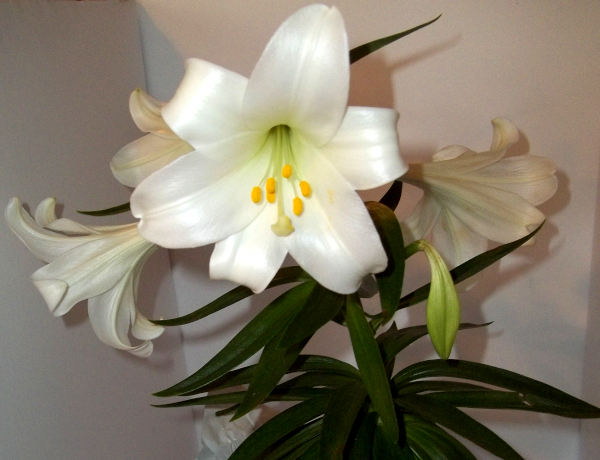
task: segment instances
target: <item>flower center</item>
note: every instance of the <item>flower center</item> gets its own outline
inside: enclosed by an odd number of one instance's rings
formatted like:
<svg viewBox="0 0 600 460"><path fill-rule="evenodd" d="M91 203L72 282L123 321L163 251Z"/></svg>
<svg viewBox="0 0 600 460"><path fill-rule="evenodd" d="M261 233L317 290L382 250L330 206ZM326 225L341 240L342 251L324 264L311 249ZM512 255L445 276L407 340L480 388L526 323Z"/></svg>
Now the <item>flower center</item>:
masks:
<svg viewBox="0 0 600 460"><path fill-rule="evenodd" d="M277 221L271 226L271 230L278 236L289 236L294 230L290 219L285 213L285 206L284 188L289 190L289 186L284 186L286 181L292 187L294 197L290 201L292 211L295 216L301 216L304 208L304 203L300 195L305 198L309 198L312 191L310 184L299 178L290 137L291 131L288 125L279 125L270 129L268 137L273 144L271 158L268 169L260 184L251 189L251 200L257 204L263 200L263 190L269 204L276 204L278 212Z"/></svg>

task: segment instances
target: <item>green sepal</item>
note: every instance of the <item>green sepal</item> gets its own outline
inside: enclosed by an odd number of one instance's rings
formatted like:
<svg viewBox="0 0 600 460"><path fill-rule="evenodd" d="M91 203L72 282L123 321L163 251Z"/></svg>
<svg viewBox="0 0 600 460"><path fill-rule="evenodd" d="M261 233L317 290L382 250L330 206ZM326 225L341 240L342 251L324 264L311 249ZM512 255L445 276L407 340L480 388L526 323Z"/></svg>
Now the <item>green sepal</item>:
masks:
<svg viewBox="0 0 600 460"><path fill-rule="evenodd" d="M177 318L162 320L149 320L155 324L163 326L178 326L191 323L199 320L219 311L240 301L255 294L250 289L244 286L239 286L197 310L193 312ZM301 268L297 266L280 268L266 289L269 289L280 285L311 280L311 277Z"/></svg>
<svg viewBox="0 0 600 460"><path fill-rule="evenodd" d="M281 341L287 329L284 328L272 339L266 344L258 363L253 377L246 392L244 399L231 420L235 420L243 416L252 410L262 402L272 391L283 376L287 373L289 368L298 357L300 353L312 335L303 339L299 342L294 343L287 347L281 347Z"/></svg>
<svg viewBox="0 0 600 460"><path fill-rule="evenodd" d="M406 413L404 417L408 442L413 451L417 445L424 454L434 459L447 460L476 460L476 457L460 442L444 430L434 424L427 422L420 418Z"/></svg>
<svg viewBox="0 0 600 460"><path fill-rule="evenodd" d="M531 233L513 242L506 244L485 252L473 258L451 270L450 273L455 284L465 280L486 268L518 248L531 238L542 228L545 221ZM429 283L403 297L400 301L398 309L402 309L416 304L427 299L430 291L430 283Z"/></svg>
<svg viewBox="0 0 600 460"><path fill-rule="evenodd" d="M378 202L382 204L394 211L397 207L400 201L402 195L403 185L403 181L395 180L392 184L388 190L384 195Z"/></svg>
<svg viewBox="0 0 600 460"><path fill-rule="evenodd" d="M255 354L264 346L289 322L289 318L298 312L314 288L315 282L309 281L294 287L287 291L272 302L250 321L221 351L199 370L179 383L167 389L154 394L155 396L164 397L179 395L190 392L219 378Z"/></svg>
<svg viewBox="0 0 600 460"><path fill-rule="evenodd" d="M399 33L375 40L357 47L350 50L350 62L351 64L379 49L397 40L414 32L431 24L439 19L442 16L440 15L432 20L415 27Z"/></svg>
<svg viewBox="0 0 600 460"><path fill-rule="evenodd" d="M516 373L484 364L458 360L432 360L416 363L404 369L394 376L393 382L397 389L411 381L436 377L447 377L464 379L492 385L519 393L526 402L533 408L539 407L541 412L546 412L566 417L577 418L595 418L600 417L600 409L551 386Z"/></svg>
<svg viewBox="0 0 600 460"><path fill-rule="evenodd" d="M344 303L345 296L331 291L320 285L316 284L309 297L297 315L291 320L284 333L279 345L281 347L288 347L311 336L324 325L335 317L340 311Z"/></svg>
<svg viewBox="0 0 600 460"><path fill-rule="evenodd" d="M406 395L393 400L395 403L404 410L417 415L429 422L440 425L469 440L502 459L507 460L525 460L519 454L495 433L463 412L448 404L431 400L425 396L413 395Z"/></svg>
<svg viewBox="0 0 600 460"><path fill-rule="evenodd" d="M323 428L320 443L320 458L330 460L342 460L344 455L344 451L357 416L367 396L367 392L363 382L355 382L343 386L334 391L331 396L324 414L323 423Z"/></svg>
<svg viewBox="0 0 600 460"><path fill-rule="evenodd" d="M75 211L81 214L93 216L103 216L114 215L130 211L130 203L128 202L121 205L101 210L93 211Z"/></svg>
<svg viewBox="0 0 600 460"><path fill-rule="evenodd" d="M366 207L374 223L380 237L388 258L388 266L384 271L375 275L379 289L380 299L383 317L383 324L391 320L399 304L403 284L405 265L405 257L404 244L400 225L396 216L392 210L383 204L375 202L367 202Z"/></svg>
<svg viewBox="0 0 600 460"><path fill-rule="evenodd" d="M282 412L271 419L250 435L230 457L230 460L253 460L257 458L266 450L279 441L284 437L305 424L322 415L326 408L329 398L328 396L318 396L298 404Z"/></svg>
<svg viewBox="0 0 600 460"><path fill-rule="evenodd" d="M356 296L347 296L346 307L346 317L353 349L360 373L375 410L379 415L383 423L383 428L391 441L397 442L399 435L399 430L392 399L389 380L375 339L372 331Z"/></svg>

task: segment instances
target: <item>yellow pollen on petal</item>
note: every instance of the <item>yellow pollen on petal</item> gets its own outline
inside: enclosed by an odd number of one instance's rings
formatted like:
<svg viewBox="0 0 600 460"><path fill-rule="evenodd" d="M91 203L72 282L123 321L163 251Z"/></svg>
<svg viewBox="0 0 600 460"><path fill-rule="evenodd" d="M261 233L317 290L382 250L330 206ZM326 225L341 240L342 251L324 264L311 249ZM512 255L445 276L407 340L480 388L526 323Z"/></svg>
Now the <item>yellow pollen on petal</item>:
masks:
<svg viewBox="0 0 600 460"><path fill-rule="evenodd" d="M303 209L303 204L302 200L298 197L295 197L293 200L293 211L296 216L298 216L302 213Z"/></svg>
<svg viewBox="0 0 600 460"><path fill-rule="evenodd" d="M309 184L305 181L301 181L299 184L301 192L304 197L309 197L311 193L312 190Z"/></svg>
<svg viewBox="0 0 600 460"><path fill-rule="evenodd" d="M287 164L283 166L282 171L282 176L285 178L290 178L290 177L292 173L292 169L291 165Z"/></svg>
<svg viewBox="0 0 600 460"><path fill-rule="evenodd" d="M271 177L267 179L266 184L266 190L268 194L274 194L276 190L276 182L275 178Z"/></svg>
<svg viewBox="0 0 600 460"><path fill-rule="evenodd" d="M294 227L291 224L289 217L285 215L279 215L276 223L271 226L272 231L278 236L288 236L294 231Z"/></svg>
<svg viewBox="0 0 600 460"><path fill-rule="evenodd" d="M276 197L275 193L267 193L267 201L270 203L274 203L276 198Z"/></svg>
<svg viewBox="0 0 600 460"><path fill-rule="evenodd" d="M251 198L254 203L259 203L261 199L262 193L261 189L258 187L253 187L252 191L251 192Z"/></svg>

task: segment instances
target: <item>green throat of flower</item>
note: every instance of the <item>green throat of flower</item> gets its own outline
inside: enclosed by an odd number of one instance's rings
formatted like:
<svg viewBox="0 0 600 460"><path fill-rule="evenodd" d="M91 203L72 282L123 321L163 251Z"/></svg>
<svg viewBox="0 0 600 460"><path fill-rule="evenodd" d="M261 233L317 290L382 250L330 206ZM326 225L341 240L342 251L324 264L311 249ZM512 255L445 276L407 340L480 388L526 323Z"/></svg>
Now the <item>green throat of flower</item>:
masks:
<svg viewBox="0 0 600 460"><path fill-rule="evenodd" d="M279 125L269 129L267 144L271 144L272 151L269 166L265 175L258 186L253 187L250 195L253 203L259 204L266 198L268 205L276 205L278 213L276 222L271 226L271 230L278 236L289 236L294 230L290 217L285 214L285 200L290 199L293 215L300 217L304 209L303 198L310 198L312 190L308 182L299 178L291 142L291 129L286 125ZM284 191L284 184L285 180L291 185L293 192L293 198L286 197Z"/></svg>

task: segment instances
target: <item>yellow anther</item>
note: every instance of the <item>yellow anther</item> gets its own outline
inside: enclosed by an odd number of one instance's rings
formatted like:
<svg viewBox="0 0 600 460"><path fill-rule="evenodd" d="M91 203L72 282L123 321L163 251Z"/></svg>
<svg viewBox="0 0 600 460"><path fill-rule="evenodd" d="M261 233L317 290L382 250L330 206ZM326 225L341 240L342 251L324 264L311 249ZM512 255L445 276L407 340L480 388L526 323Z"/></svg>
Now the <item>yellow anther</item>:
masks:
<svg viewBox="0 0 600 460"><path fill-rule="evenodd" d="M276 182L275 178L271 177L267 179L266 184L266 190L268 194L274 194L276 190Z"/></svg>
<svg viewBox="0 0 600 460"><path fill-rule="evenodd" d="M262 193L260 188L258 187L253 187L252 191L251 192L251 198L254 203L258 203L260 202Z"/></svg>
<svg viewBox="0 0 600 460"><path fill-rule="evenodd" d="M272 231L278 236L287 236L291 234L294 230L294 228L291 224L289 217L285 215L279 215L276 223L271 226Z"/></svg>
<svg viewBox="0 0 600 460"><path fill-rule="evenodd" d="M293 200L293 210L294 214L298 216L302 213L303 209L303 204L302 200L298 197L295 197Z"/></svg>
<svg viewBox="0 0 600 460"><path fill-rule="evenodd" d="M309 197L311 193L311 188L307 181L301 181L299 184L301 192L304 197Z"/></svg>
<svg viewBox="0 0 600 460"><path fill-rule="evenodd" d="M285 178L290 178L290 177L292 173L292 169L291 165L287 164L283 166L282 172L282 176Z"/></svg>
<svg viewBox="0 0 600 460"><path fill-rule="evenodd" d="M267 201L270 203L274 203L276 198L275 193L267 193Z"/></svg>

